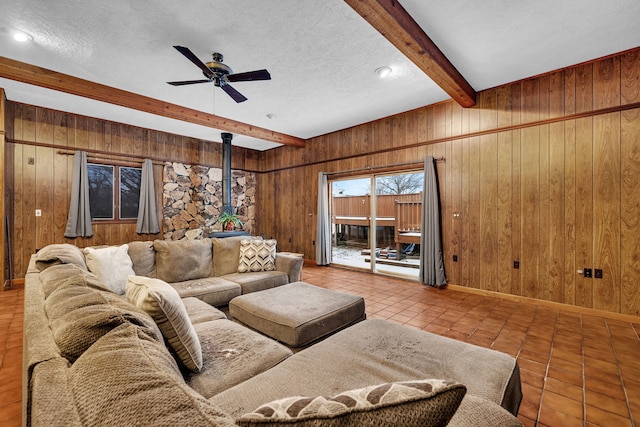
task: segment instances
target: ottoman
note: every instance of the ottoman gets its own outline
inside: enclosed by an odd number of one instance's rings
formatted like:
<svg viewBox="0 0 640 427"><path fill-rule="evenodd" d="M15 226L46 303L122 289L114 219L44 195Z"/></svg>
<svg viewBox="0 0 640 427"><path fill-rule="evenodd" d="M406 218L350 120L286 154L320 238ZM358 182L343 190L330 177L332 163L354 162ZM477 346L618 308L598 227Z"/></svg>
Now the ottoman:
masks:
<svg viewBox="0 0 640 427"><path fill-rule="evenodd" d="M233 319L293 348L305 346L366 318L364 299L361 297L319 287L302 282L294 282L289 284L236 297L229 302L229 313Z"/></svg>

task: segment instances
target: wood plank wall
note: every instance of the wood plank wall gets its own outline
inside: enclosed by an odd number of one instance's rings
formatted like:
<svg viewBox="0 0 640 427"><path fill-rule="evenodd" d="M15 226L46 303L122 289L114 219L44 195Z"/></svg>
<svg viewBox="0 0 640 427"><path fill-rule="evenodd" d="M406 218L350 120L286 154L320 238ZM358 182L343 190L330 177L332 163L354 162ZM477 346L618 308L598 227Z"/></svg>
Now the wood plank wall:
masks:
<svg viewBox="0 0 640 427"><path fill-rule="evenodd" d="M441 194L445 263L448 280L451 284L632 315L640 314L640 121L640 48L478 93L478 105L465 110L452 100L308 140L305 148L282 147L259 154L263 174L259 177L258 231L278 239L279 249L304 253L306 259L315 259L317 176L319 172L336 172L424 160L424 155L444 156L447 160L437 163ZM586 278L576 272L584 268L603 269L603 279ZM519 261L520 269L514 269L514 261Z"/></svg>
<svg viewBox="0 0 640 427"><path fill-rule="evenodd" d="M6 254L5 249L6 245L5 232L5 213L6 209L5 184L5 136L6 132L5 125L5 116L6 112L5 105L5 95L4 90L0 87L0 194L2 194L2 198L0 200L0 237L1 244L0 251L0 265L2 273L0 275L2 279L0 282L0 287L4 287L4 282L8 279L8 275L6 271Z"/></svg>
<svg viewBox="0 0 640 427"><path fill-rule="evenodd" d="M11 196L11 228L12 232L14 277L24 277L30 257L36 250L52 243L72 243L81 247L106 244L121 244L135 240L150 240L162 238L162 232L154 235L138 235L135 231L135 224L122 224L94 223L94 237L70 239L64 237L69 205L73 156L58 153L61 149L86 150L90 158L94 150L108 152L125 156L111 156L115 159L127 161L126 154L154 157L154 175L157 191L156 198L160 209L162 201L162 160L222 167L222 144L179 136L118 123L8 101L7 105L11 110L9 115L12 119L8 133L7 184ZM232 159L232 169L257 170L257 152L233 146ZM35 217L36 208L42 211L42 217Z"/></svg>

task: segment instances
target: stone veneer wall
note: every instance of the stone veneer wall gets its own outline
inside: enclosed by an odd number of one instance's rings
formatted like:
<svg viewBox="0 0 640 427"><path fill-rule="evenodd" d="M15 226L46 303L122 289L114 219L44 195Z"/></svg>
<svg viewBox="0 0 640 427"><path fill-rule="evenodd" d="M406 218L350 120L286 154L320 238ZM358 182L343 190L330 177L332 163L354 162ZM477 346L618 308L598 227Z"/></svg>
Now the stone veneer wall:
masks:
<svg viewBox="0 0 640 427"><path fill-rule="evenodd" d="M223 204L222 195L222 169L202 166L167 162L164 167L163 182L163 226L164 238L168 240L196 239L207 238L212 231L221 231L221 225L216 223L221 208ZM232 170L231 187L231 204L244 223L243 229L252 235L255 223L255 204L256 182L254 173Z"/></svg>

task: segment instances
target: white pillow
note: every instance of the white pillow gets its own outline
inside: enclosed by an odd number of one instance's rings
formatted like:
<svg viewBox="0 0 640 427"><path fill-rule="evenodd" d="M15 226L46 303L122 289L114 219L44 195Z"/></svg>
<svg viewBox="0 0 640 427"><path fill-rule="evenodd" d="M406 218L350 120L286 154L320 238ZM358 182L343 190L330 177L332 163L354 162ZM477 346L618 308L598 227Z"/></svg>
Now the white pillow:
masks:
<svg viewBox="0 0 640 427"><path fill-rule="evenodd" d="M103 284L110 290L120 295L124 295L128 276L135 275L131 259L128 254L128 244L118 246L110 246L102 248L96 248L88 247L83 249L85 256L86 265L90 272L94 273Z"/></svg>

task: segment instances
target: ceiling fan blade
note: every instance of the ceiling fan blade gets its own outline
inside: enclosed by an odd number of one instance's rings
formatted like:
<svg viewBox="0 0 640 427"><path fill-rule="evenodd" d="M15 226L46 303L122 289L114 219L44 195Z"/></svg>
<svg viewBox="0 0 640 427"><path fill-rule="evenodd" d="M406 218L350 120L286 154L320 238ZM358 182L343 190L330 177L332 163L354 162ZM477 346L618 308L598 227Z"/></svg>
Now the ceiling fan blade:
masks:
<svg viewBox="0 0 640 427"><path fill-rule="evenodd" d="M243 102L247 100L248 99L230 85L229 84L225 82L225 83L220 85L221 88L231 97L238 103Z"/></svg>
<svg viewBox="0 0 640 427"><path fill-rule="evenodd" d="M251 81L256 80L270 80L271 78L270 73L265 69L261 69L263 70L259 70L247 72L232 74L227 76L227 80L231 82Z"/></svg>
<svg viewBox="0 0 640 427"><path fill-rule="evenodd" d="M213 74L209 68L199 59L193 53L189 48L181 46L172 46L181 53L188 59L197 66L204 72L206 76L210 76L213 77Z"/></svg>
<svg viewBox="0 0 640 427"><path fill-rule="evenodd" d="M208 79L203 79L201 80L196 80L182 81L166 82L169 84L174 86L178 86L194 84L201 83L208 83L213 81Z"/></svg>

